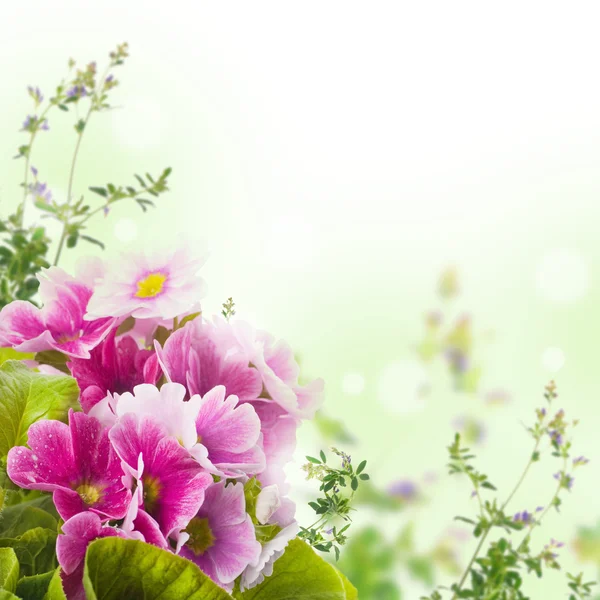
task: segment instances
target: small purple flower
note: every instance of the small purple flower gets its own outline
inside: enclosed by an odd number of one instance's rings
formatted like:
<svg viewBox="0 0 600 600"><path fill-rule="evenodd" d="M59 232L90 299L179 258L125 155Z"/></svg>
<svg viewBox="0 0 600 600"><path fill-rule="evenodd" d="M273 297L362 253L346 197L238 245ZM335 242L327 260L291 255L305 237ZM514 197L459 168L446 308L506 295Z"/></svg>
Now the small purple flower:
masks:
<svg viewBox="0 0 600 600"><path fill-rule="evenodd" d="M36 103L36 104L40 104L43 100L43 96L39 88L40 87L37 87L33 88L32 86L28 86L28 91L29 95L33 98Z"/></svg>
<svg viewBox="0 0 600 600"><path fill-rule="evenodd" d="M87 90L84 85L76 85L72 87L66 92L67 97L71 98L76 97L83 97L88 95Z"/></svg>
<svg viewBox="0 0 600 600"><path fill-rule="evenodd" d="M549 434L552 440L557 446L561 446L562 445L564 440L562 435L559 431L555 430L553 430L549 432Z"/></svg>
<svg viewBox="0 0 600 600"><path fill-rule="evenodd" d="M513 518L513 521L518 523L522 523L525 525L531 524L533 521L533 517L531 513L530 513L526 510L524 510L524 511L520 513L516 513Z"/></svg>
<svg viewBox="0 0 600 600"><path fill-rule="evenodd" d="M573 465L576 466L581 466L586 464L589 463L589 459L588 459L583 456L576 457L578 458L573 459Z"/></svg>
<svg viewBox="0 0 600 600"><path fill-rule="evenodd" d="M103 207L103 212L104 216L108 216L110 209L108 205L107 205Z"/></svg>
<svg viewBox="0 0 600 600"><path fill-rule="evenodd" d="M539 512L543 511L544 507L542 506L538 506L535 511L536 513Z"/></svg>
<svg viewBox="0 0 600 600"><path fill-rule="evenodd" d="M38 174L38 170L33 166L31 166L31 171L35 178Z"/></svg>
<svg viewBox="0 0 600 600"><path fill-rule="evenodd" d="M33 123L37 121L37 117L35 116L28 115L23 123L22 128L23 130L27 130L31 128Z"/></svg>
<svg viewBox="0 0 600 600"><path fill-rule="evenodd" d="M113 81L114 80L114 76L112 74L105 78L106 83L109 83Z"/></svg>

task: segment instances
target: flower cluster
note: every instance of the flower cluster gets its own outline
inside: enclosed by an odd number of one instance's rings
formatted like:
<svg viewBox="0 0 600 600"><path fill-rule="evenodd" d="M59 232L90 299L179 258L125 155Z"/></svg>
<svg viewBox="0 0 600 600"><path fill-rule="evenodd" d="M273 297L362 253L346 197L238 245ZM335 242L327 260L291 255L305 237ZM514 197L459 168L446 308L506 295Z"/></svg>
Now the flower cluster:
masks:
<svg viewBox="0 0 600 600"><path fill-rule="evenodd" d="M189 559L221 587L231 591L236 581L242 590L256 585L273 572L273 564L299 530L283 469L292 456L298 423L313 417L322 400L323 384L320 379L303 386L299 381L299 367L288 344L231 317L233 302L226 318L204 319L198 302L205 296L205 283L197 274L203 263L180 249L161 255L129 254L112 267L89 261L74 278L56 266L42 271L39 276L42 309L23 301L14 301L0 311L0 345L35 354L37 369L47 373L66 371L78 381L82 411L69 411L68 424L54 420L39 420L28 428L28 446L14 446L8 454L7 471L12 481L22 488L52 493L53 502L64 523L56 545L65 590L81 590L85 549L94 539L111 536L140 540Z"/></svg>

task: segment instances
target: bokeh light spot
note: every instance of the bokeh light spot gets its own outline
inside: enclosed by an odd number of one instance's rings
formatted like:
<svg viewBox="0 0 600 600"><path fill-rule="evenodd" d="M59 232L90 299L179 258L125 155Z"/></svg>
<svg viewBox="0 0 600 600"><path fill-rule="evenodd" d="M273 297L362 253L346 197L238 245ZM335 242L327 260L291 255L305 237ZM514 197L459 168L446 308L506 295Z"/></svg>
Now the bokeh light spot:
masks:
<svg viewBox="0 0 600 600"><path fill-rule="evenodd" d="M542 366L546 371L554 373L559 371L564 366L566 359L564 352L559 347L547 347L542 354Z"/></svg>
<svg viewBox="0 0 600 600"><path fill-rule="evenodd" d="M536 272L536 282L538 290L545 299L557 304L569 304L582 298L586 293L589 287L589 269L584 257L576 251L567 249L554 249L544 256L539 265Z"/></svg>
<svg viewBox="0 0 600 600"><path fill-rule="evenodd" d="M114 228L114 236L121 242L125 243L130 242L136 239L138 231L137 225L132 219L124 218L116 222Z"/></svg>
<svg viewBox="0 0 600 600"><path fill-rule="evenodd" d="M399 359L386 366L381 373L378 383L377 396L378 400L388 411L399 414L421 412L425 407L425 397L430 387L428 374L424 366L417 359Z"/></svg>
<svg viewBox="0 0 600 600"><path fill-rule="evenodd" d="M342 388L344 393L350 395L359 395L363 392L365 385L365 379L361 374L357 373L346 373L343 378L342 383Z"/></svg>

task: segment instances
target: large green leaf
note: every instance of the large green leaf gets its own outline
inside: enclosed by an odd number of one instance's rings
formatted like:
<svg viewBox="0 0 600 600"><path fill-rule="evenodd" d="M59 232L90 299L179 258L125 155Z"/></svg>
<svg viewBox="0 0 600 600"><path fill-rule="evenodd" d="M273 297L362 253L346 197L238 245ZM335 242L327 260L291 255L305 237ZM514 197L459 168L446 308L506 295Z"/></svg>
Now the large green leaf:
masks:
<svg viewBox="0 0 600 600"><path fill-rule="evenodd" d="M60 568L57 568L54 573L52 578L49 584L46 594L42 600L67 600L63 587L61 578L60 573L61 572Z"/></svg>
<svg viewBox="0 0 600 600"><path fill-rule="evenodd" d="M12 548L0 548L0 588L11 592L15 591L19 575L19 564L17 556Z"/></svg>
<svg viewBox="0 0 600 600"><path fill-rule="evenodd" d="M54 575L55 571L51 571L42 574L21 578L18 582L15 593L20 597L29 600L44 600L47 591L50 583Z"/></svg>
<svg viewBox="0 0 600 600"><path fill-rule="evenodd" d="M30 425L41 419L55 419L66 421L69 408L78 409L79 387L72 377L43 375L28 368L19 361L9 360L0 366L0 457L4 457L13 446L24 445L27 441L27 431Z"/></svg>
<svg viewBox="0 0 600 600"><path fill-rule="evenodd" d="M4 590L0 590L0 600L21 600L19 597L8 591Z"/></svg>
<svg viewBox="0 0 600 600"><path fill-rule="evenodd" d="M20 575L21 577L39 574L54 570L57 566L55 551L55 545L57 536L57 532L39 527L25 531L22 535L15 538L0 538L0 548L12 548L15 552L20 564Z"/></svg>
<svg viewBox="0 0 600 600"><path fill-rule="evenodd" d="M356 591L347 579L339 574L337 570L323 559L309 546L298 538L290 542L284 554L275 562L273 574L265 579L261 584L242 593L236 592L233 597L242 600L291 600L299 598L303 600L356 600L358 596Z"/></svg>
<svg viewBox="0 0 600 600"><path fill-rule="evenodd" d="M50 496L44 496L30 501L23 502L15 505L6 506L0 518L0 537L7 538L15 538L23 534L28 530L36 527L40 527L51 530L57 531L58 525L58 519Z"/></svg>
<svg viewBox="0 0 600 600"><path fill-rule="evenodd" d="M216 585L191 562L159 548L136 540L130 540L114 537L108 537L91 542L86 554L84 577L84 585L88 600L121 600L127 598L136 598L168 600L231 600L231 596Z"/></svg>
<svg viewBox="0 0 600 600"><path fill-rule="evenodd" d="M358 600L358 594L357 590L343 573L336 569L336 572L341 579L346 593L346 600Z"/></svg>

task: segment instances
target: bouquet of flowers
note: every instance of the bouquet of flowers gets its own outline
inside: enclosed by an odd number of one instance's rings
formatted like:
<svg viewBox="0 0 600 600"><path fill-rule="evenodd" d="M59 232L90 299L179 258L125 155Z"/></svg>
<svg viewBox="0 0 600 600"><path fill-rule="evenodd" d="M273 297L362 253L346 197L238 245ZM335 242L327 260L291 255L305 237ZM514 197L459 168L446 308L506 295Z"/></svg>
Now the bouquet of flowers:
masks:
<svg viewBox="0 0 600 600"><path fill-rule="evenodd" d="M323 380L300 383L298 364L289 345L234 317L236 308L230 297L217 317L207 318L199 307L207 288L199 273L204 261L186 247L155 253L126 253L112 266L94 257L80 262L74 277L58 266L63 250L75 248L81 240L103 247L103 242L86 234L91 217L109 214L116 202L133 199L145 212L167 188L170 167L156 177L136 175L138 187L109 184L87 188L101 205L74 196L74 174L83 136L93 115L111 109L110 95L119 82L113 72L128 56L127 43L110 53L108 69L99 77L95 61L80 69L70 59L69 74L47 101L38 87L27 88L36 112L26 118L21 130L29 137L14 158L25 161L22 201L14 214L0 219L0 598L32 600L145 598L210 600L269 598L353 599L358 595L346 578L313 550L338 554L348 525L338 530L331 518L349 521L350 501L364 474L365 460L356 469L342 451L342 468L327 466L325 454L309 460L312 475L320 481L322 497L311 504L319 518L310 528L299 527L284 470L295 449L296 431L301 422L313 418L323 399ZM49 130L49 111L69 114L75 108L75 144L65 201L59 202L30 161L35 140ZM48 256L52 243L40 221L44 218L58 220L61 230L52 267ZM35 207L38 212L31 225L24 216Z"/></svg>
<svg viewBox="0 0 600 600"><path fill-rule="evenodd" d="M298 365L288 344L233 318L233 301L224 304L222 315L207 320L199 309L206 287L198 272L203 263L179 248L167 254L126 254L111 268L98 261L86 260L75 277L54 266L39 273L41 309L26 301L15 300L0 311L0 345L25 355L25 361L6 360L0 368L1 448L9 480L27 493L14 491L6 497L5 515L13 529L13 537L0 543L15 562L13 591L18 595L45 578L48 597L87 598L227 598L294 598L313 588L313 597L352 598L349 583L302 541L292 542L300 531L283 469L294 451L296 430L302 420L312 418L322 402L323 380L300 385Z"/></svg>

